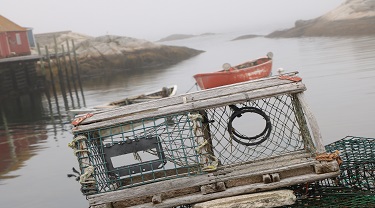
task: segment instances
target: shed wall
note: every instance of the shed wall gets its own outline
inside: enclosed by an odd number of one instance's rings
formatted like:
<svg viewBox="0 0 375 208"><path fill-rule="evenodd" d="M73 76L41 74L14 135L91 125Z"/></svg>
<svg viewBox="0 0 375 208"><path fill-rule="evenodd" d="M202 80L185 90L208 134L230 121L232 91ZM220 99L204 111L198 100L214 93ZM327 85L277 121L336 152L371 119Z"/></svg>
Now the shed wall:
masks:
<svg viewBox="0 0 375 208"><path fill-rule="evenodd" d="M5 33L0 33L0 58L5 58L9 56L10 55L10 51L9 47L6 33L4 32Z"/></svg>
<svg viewBox="0 0 375 208"><path fill-rule="evenodd" d="M31 54L30 47L28 41L27 35L27 31L15 31L13 32L7 32L9 46L11 53L15 53L14 56L26 55L30 55ZM17 34L19 35L19 39L17 38Z"/></svg>

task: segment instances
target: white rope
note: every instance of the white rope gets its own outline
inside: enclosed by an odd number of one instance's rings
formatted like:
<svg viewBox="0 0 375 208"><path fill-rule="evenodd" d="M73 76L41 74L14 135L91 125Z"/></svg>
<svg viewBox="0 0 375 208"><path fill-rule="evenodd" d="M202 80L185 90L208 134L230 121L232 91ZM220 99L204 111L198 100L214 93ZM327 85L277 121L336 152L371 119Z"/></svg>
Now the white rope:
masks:
<svg viewBox="0 0 375 208"><path fill-rule="evenodd" d="M199 145L196 149L196 151L199 153L197 154L202 154L203 152L202 150L208 145L209 145L208 141L200 134L199 136L197 132L199 128L198 123L199 119L201 122L203 119L202 115L197 113L198 114L189 114L188 116L191 121L192 121L193 125L193 131L195 136L198 137L203 137L203 142L199 144L199 141L197 141L198 145ZM201 156L207 157L206 158L206 160L209 159L211 160L210 165L207 165L201 169L205 172L215 171L217 168L218 164L218 160L214 155L210 154L205 154ZM209 162L207 161L206 161L207 163Z"/></svg>
<svg viewBox="0 0 375 208"><path fill-rule="evenodd" d="M95 183L95 180L91 179L88 178L92 177L92 175L94 172L94 168L93 166L89 166L85 168L85 170L84 174L81 175L80 178L79 182L82 184L90 184Z"/></svg>
<svg viewBox="0 0 375 208"><path fill-rule="evenodd" d="M203 120L203 119L202 115L198 114L190 114L189 112L188 116L191 121L192 119L193 125L193 131L195 135L196 136L198 135L196 135L198 128L198 120Z"/></svg>
<svg viewBox="0 0 375 208"><path fill-rule="evenodd" d="M68 147L72 148L72 149L76 150L76 142L80 141L81 140L85 140L87 139L85 135L79 135L75 137L74 138L69 144L68 142Z"/></svg>

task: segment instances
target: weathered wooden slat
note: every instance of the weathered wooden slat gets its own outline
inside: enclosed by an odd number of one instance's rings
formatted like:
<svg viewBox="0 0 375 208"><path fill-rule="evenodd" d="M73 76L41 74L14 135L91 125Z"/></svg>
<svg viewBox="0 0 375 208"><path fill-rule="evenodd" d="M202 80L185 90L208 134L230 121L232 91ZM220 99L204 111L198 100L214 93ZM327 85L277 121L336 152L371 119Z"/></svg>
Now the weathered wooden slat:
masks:
<svg viewBox="0 0 375 208"><path fill-rule="evenodd" d="M284 172L293 172L293 174L288 173L289 177L300 175L303 175L307 173L312 173L314 172L313 167L313 165L319 163L315 161L309 161L301 163L297 163L290 165L277 167L270 169L258 170L254 171L250 170L246 173L246 169L240 172L234 171L226 175L220 175L215 178L209 180L212 184L212 182L231 181L243 181L248 178L253 178L257 176L261 176L267 174L277 173ZM238 186L239 184L235 185L231 185L234 186ZM261 180L257 181L255 182L260 182Z"/></svg>
<svg viewBox="0 0 375 208"><path fill-rule="evenodd" d="M306 116L312 132L315 143L316 149L318 153L322 153L325 152L325 147L324 147L322 138L319 127L317 121L310 108L306 101L303 93L300 93L296 95L298 99L301 104L301 105Z"/></svg>
<svg viewBox="0 0 375 208"><path fill-rule="evenodd" d="M223 166L218 168L220 171L220 169L229 168L236 168L241 169L246 168L246 165L253 166L257 164L263 164L268 162L273 163L280 161L280 155L273 155L275 156L271 156L261 159L248 161L231 165ZM307 152L306 150L299 150L297 151L296 151L288 153L284 153L282 156L282 160L284 161L288 161L292 159L307 158L311 158L312 156L312 154Z"/></svg>
<svg viewBox="0 0 375 208"><path fill-rule="evenodd" d="M269 87L292 83L292 81L279 79L278 76L274 76L267 78L254 80L221 87L204 90L202 91L194 92L182 95L165 98L160 99L156 101L152 101L135 105L124 106L106 111L93 112L94 116L83 121L82 124L85 124L113 118L130 114L135 113L154 108L159 108L172 105L181 104L185 102L190 102L213 98L226 96L232 94L250 91ZM293 76L298 72L294 72L286 75Z"/></svg>
<svg viewBox="0 0 375 208"><path fill-rule="evenodd" d="M90 204L90 205L94 205L106 203L126 200L130 200L136 197L141 197L150 195L154 195L160 193L164 190L173 191L181 189L185 189L190 187L203 185L207 183L206 178L207 180L207 175L201 175L199 176L182 178L169 180L155 183L151 184L144 184L146 185L131 188L131 191L128 189L121 190L105 193L88 196L87 198Z"/></svg>
<svg viewBox="0 0 375 208"><path fill-rule="evenodd" d="M313 173L312 167L313 163L318 161L311 161L300 164L300 160L290 160L290 155L282 155L269 160L275 163L282 161L286 161L277 167L273 166L269 167L269 169L264 169L260 170L257 168L265 162L261 159L245 169L239 168L239 171L237 172L238 167L230 168L226 168L226 173L236 177L226 177L226 175L216 175L213 173L191 177L179 178L140 186L129 189L120 190L112 192L93 195L88 197L89 205L94 205L112 202L128 200L138 197L152 196L167 190L168 192L181 190L196 186L200 186L209 184L216 179L221 181L230 180L239 180L242 178L247 178L280 171L290 171L292 175L294 170L303 167L308 167ZM305 155L304 153L300 153L300 155ZM294 175L298 175L297 171Z"/></svg>
<svg viewBox="0 0 375 208"><path fill-rule="evenodd" d="M136 113L127 114L124 112L116 116L113 116L111 120L105 121L84 125L80 125L72 129L74 133L75 133L116 125L126 122L131 121L135 121L140 119L149 118L171 114L182 112L186 112L205 109L219 106L223 106L231 104L264 98L271 97L288 93L297 93L306 90L305 85L300 82L295 83L289 83L281 85L275 86L239 93L229 94L225 96L217 97L210 99L201 100L195 101L193 100L186 103L171 105L166 107L160 108L159 105L159 101L151 103L155 106L148 110Z"/></svg>
<svg viewBox="0 0 375 208"><path fill-rule="evenodd" d="M275 161L279 163L277 164L271 164L271 163L263 165L261 164L257 164L253 166L249 166L240 170L232 170L226 174L224 175L220 175L216 178L214 179L220 181L228 179L234 179L252 175L254 175L254 173L259 174L266 174L274 172L283 171L294 168L298 168L306 166L311 166L317 163L316 160L308 159L296 159L286 162L285 160L284 162L280 161Z"/></svg>
<svg viewBox="0 0 375 208"><path fill-rule="evenodd" d="M155 208L164 208L173 207L186 204L193 204L198 202L202 202L211 200L221 198L233 196L258 192L265 191L273 190L281 187L285 187L297 184L316 181L337 176L340 173L336 172L331 173L321 174L310 174L288 178L276 183L271 183L267 184L261 183L247 185L230 188L225 191L213 193L205 195L199 194L189 195L182 197L174 198L163 200L163 202L159 204L155 204L149 203L136 206L132 206L132 208L154 207Z"/></svg>

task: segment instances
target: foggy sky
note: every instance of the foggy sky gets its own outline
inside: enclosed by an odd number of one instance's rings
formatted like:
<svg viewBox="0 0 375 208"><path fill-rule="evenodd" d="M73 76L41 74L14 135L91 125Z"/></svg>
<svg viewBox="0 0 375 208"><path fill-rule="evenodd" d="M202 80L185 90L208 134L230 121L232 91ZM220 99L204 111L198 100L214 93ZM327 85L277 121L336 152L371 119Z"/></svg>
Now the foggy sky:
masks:
<svg viewBox="0 0 375 208"><path fill-rule="evenodd" d="M157 40L172 34L200 34L208 32L217 33L223 33L234 32L246 34L267 34L272 31L292 27L297 19L310 19L318 17L340 5L345 0L0 0L0 14L24 27L32 27L35 34L42 33L69 30L75 32L93 36L97 36L109 34L125 36L149 40Z"/></svg>

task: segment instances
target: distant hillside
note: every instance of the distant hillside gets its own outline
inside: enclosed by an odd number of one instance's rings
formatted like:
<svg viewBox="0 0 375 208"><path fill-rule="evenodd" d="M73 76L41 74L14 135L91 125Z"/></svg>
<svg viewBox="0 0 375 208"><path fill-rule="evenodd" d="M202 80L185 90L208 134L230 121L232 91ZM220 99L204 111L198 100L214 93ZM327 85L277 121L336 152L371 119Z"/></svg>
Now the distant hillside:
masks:
<svg viewBox="0 0 375 208"><path fill-rule="evenodd" d="M202 33L204 34L197 35L181 34L174 34L161 39L155 42L160 42L171 41L185 39L191 38L199 36L203 36L214 35L214 33Z"/></svg>
<svg viewBox="0 0 375 208"><path fill-rule="evenodd" d="M295 22L295 27L280 31L276 31L266 36L271 38L284 37L289 38L287 37L316 36L360 36L375 35L375 0L348 0L336 8L320 17L310 20L299 20Z"/></svg>
<svg viewBox="0 0 375 208"><path fill-rule="evenodd" d="M233 39L232 40L232 41L239 40L247 39L259 37L264 37L261 35L255 35L249 34L251 35L245 35L237 37Z"/></svg>

